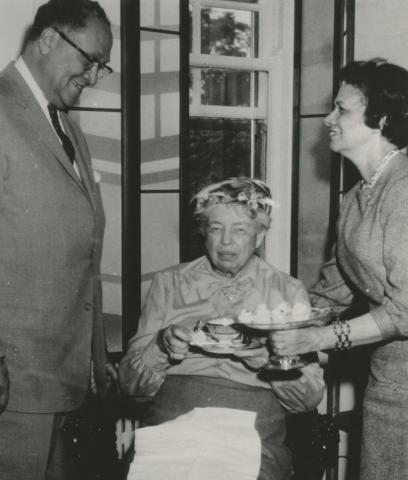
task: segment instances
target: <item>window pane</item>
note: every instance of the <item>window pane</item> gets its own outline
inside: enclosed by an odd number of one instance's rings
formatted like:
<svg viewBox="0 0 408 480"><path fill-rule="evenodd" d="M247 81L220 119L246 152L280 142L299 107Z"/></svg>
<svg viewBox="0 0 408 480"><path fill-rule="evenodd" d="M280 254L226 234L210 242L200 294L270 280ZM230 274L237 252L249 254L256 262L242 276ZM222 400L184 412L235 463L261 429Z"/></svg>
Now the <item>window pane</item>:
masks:
<svg viewBox="0 0 408 480"><path fill-rule="evenodd" d="M201 105L208 105L241 106L250 106L250 95L251 73L247 71L237 71L225 70L203 69L201 72Z"/></svg>
<svg viewBox="0 0 408 480"><path fill-rule="evenodd" d="M251 162L253 156L257 156L257 167L254 173L259 177L263 178L264 159L266 132L264 121L253 121L244 119L207 118L199 117L190 117L190 144L189 163L186 167L184 177L184 196L186 204L198 190L208 183L219 181L224 178L232 176L251 176ZM187 234L188 240L184 241L183 249L184 259L192 259L204 253L201 237L193 229ZM189 222L192 217L191 208L185 220ZM254 149L254 155L251 154L251 144Z"/></svg>
<svg viewBox="0 0 408 480"><path fill-rule="evenodd" d="M179 31L179 0L139 0L140 8L140 26L142 27L159 28L174 31ZM113 0L108 0L113 3Z"/></svg>
<svg viewBox="0 0 408 480"><path fill-rule="evenodd" d="M256 57L258 53L258 14L254 12L242 10L207 7L201 10L201 53L242 57Z"/></svg>
<svg viewBox="0 0 408 480"><path fill-rule="evenodd" d="M141 72L140 82L141 92L141 143L141 184L142 190L162 190L179 188L179 54L179 36L155 31L142 31L140 48ZM169 116L167 111L172 111L173 115Z"/></svg>
<svg viewBox="0 0 408 480"><path fill-rule="evenodd" d="M266 78L266 72L252 72L245 70L219 69L210 68L202 69L195 68L191 69L190 80L190 104L195 96L194 100L202 105L225 106L258 107L259 83L260 78ZM199 83L198 89L194 82Z"/></svg>
<svg viewBox="0 0 408 480"><path fill-rule="evenodd" d="M267 135L267 124L265 121L259 120L254 122L254 156L253 177L260 179L265 180L266 176L266 157Z"/></svg>
<svg viewBox="0 0 408 480"><path fill-rule="evenodd" d="M190 184L192 193L208 182L215 181L227 176L250 175L251 143L251 121L244 119L233 119L213 118L191 117L190 122Z"/></svg>

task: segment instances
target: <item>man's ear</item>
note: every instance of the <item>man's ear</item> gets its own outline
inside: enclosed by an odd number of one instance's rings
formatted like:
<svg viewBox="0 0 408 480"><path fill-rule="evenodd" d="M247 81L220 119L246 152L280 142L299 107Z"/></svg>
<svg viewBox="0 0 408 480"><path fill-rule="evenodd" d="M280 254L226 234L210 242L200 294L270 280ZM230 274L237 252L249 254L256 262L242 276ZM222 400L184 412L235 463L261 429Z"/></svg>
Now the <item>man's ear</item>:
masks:
<svg viewBox="0 0 408 480"><path fill-rule="evenodd" d="M256 238L256 248L259 248L264 240L266 232L266 230L265 228L261 228L257 233Z"/></svg>
<svg viewBox="0 0 408 480"><path fill-rule="evenodd" d="M39 39L39 48L42 55L47 55L54 46L56 43L58 39L58 34L53 28L49 27L47 27L42 31L40 36Z"/></svg>

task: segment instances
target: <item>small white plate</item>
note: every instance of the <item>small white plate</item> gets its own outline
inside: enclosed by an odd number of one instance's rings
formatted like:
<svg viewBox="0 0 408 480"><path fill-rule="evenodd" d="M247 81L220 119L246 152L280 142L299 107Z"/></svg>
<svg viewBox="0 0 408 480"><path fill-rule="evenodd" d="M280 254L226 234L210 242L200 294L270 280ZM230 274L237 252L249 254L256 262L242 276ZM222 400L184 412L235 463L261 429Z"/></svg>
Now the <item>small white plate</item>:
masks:
<svg viewBox="0 0 408 480"><path fill-rule="evenodd" d="M252 340L248 343L242 343L238 342L234 343L222 343L214 341L202 342L193 342L189 345L195 346L206 352L210 353L221 354L233 354L235 351L251 349L257 348L261 346L260 342L256 340Z"/></svg>

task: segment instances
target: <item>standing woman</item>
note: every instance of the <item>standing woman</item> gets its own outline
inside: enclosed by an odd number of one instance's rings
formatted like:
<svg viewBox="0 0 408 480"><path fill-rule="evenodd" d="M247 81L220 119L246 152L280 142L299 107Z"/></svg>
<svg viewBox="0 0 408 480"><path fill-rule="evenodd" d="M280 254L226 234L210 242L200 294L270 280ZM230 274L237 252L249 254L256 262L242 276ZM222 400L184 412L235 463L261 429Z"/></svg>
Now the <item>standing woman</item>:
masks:
<svg viewBox="0 0 408 480"><path fill-rule="evenodd" d="M346 350L354 346L374 344L370 364L370 376L364 399L361 480L408 479L408 159L402 150L408 145L408 72L404 69L380 59L369 61L355 61L345 66L340 73L340 88L334 103L334 108L324 121L329 131L331 149L347 157L359 170L362 180L349 191L343 200L338 226L338 237L334 257L323 266L321 281L310 290L312 304L316 306L338 305L349 306L356 295L365 298L368 312L349 321L337 321L328 326L273 333L270 338L276 352L285 355L328 349Z"/></svg>

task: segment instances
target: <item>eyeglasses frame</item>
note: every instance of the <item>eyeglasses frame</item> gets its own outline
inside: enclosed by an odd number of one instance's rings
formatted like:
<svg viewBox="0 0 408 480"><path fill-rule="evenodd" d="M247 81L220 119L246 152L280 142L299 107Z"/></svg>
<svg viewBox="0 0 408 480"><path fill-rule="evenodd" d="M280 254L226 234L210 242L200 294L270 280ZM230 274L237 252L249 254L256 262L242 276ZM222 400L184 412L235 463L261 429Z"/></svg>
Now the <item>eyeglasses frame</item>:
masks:
<svg viewBox="0 0 408 480"><path fill-rule="evenodd" d="M91 71L96 64L97 68L98 79L102 78L112 73L113 73L113 69L109 65L102 63L97 59L93 57L86 52L81 48L74 42L67 37L68 36L56 27L52 27L54 31L58 33L60 37L75 49L92 65L84 70L87 71ZM99 75L102 70L107 70L107 74L99 76Z"/></svg>

